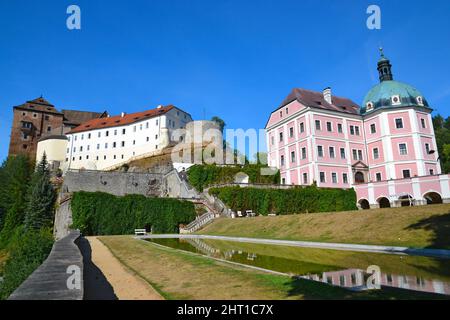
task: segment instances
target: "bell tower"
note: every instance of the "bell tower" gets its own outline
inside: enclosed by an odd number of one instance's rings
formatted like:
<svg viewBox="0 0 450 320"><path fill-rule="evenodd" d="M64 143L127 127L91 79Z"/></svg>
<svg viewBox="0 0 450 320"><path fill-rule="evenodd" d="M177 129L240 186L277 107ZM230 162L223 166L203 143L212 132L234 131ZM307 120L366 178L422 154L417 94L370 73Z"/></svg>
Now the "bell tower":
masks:
<svg viewBox="0 0 450 320"><path fill-rule="evenodd" d="M392 66L389 59L387 59L384 55L383 48L380 47L380 60L378 61L378 65L377 70L378 68L380 82L387 81L392 81L393 79L392 70Z"/></svg>

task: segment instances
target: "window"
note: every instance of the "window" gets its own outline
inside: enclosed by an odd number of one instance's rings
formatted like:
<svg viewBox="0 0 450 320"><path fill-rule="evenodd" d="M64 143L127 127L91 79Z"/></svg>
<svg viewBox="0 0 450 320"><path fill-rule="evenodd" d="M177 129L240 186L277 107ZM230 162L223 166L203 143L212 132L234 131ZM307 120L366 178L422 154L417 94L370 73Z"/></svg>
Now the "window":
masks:
<svg viewBox="0 0 450 320"><path fill-rule="evenodd" d="M280 117L283 117L283 113L284 112L280 111Z"/></svg>
<svg viewBox="0 0 450 320"><path fill-rule="evenodd" d="M295 158L295 153L293 150L291 153L291 163L295 163L296 159Z"/></svg>
<svg viewBox="0 0 450 320"><path fill-rule="evenodd" d="M302 123L304 122L300 123L300 133L303 133L304 131L304 123Z"/></svg>
<svg viewBox="0 0 450 320"><path fill-rule="evenodd" d="M23 147L23 149L27 149L28 146L25 144L21 147Z"/></svg>
<svg viewBox="0 0 450 320"><path fill-rule="evenodd" d="M433 169L429 169L429 173L430 175L434 175L434 170Z"/></svg>
<svg viewBox="0 0 450 320"><path fill-rule="evenodd" d="M375 124L371 124L370 127L371 133L374 134L376 133L376 125Z"/></svg>
<svg viewBox="0 0 450 320"><path fill-rule="evenodd" d="M146 122L146 129L150 128L149 127L149 122Z"/></svg>
<svg viewBox="0 0 450 320"><path fill-rule="evenodd" d="M348 184L348 174L347 173L343 173L343 182L344 184Z"/></svg>
<svg viewBox="0 0 450 320"><path fill-rule="evenodd" d="M116 142L113 142L113 148L116 148Z"/></svg>
<svg viewBox="0 0 450 320"><path fill-rule="evenodd" d="M136 143L135 139L134 141L133 139L133 145L137 144Z"/></svg>
<svg viewBox="0 0 450 320"><path fill-rule="evenodd" d="M105 143L105 149L109 148L108 147L108 143Z"/></svg>
<svg viewBox="0 0 450 320"><path fill-rule="evenodd" d="M284 166L285 164L284 160L284 156L282 155L281 154L280 161L281 166Z"/></svg>
<svg viewBox="0 0 450 320"><path fill-rule="evenodd" d="M358 160L363 160L362 150L358 150Z"/></svg>
<svg viewBox="0 0 450 320"><path fill-rule="evenodd" d="M22 136L23 140L27 140L28 138L28 134L22 132Z"/></svg>
<svg viewBox="0 0 450 320"><path fill-rule="evenodd" d="M144 129L143 128L143 124L140 124L140 130Z"/></svg>
<svg viewBox="0 0 450 320"><path fill-rule="evenodd" d="M324 172L320 172L320 181L321 183L325 183L326 182L325 177L325 173Z"/></svg>
<svg viewBox="0 0 450 320"><path fill-rule="evenodd" d="M105 134L106 137L110 136L109 135L109 131L106 131Z"/></svg>
<svg viewBox="0 0 450 320"><path fill-rule="evenodd" d="M98 138L102 137L101 136L101 132L98 132Z"/></svg>
<svg viewBox="0 0 450 320"><path fill-rule="evenodd" d="M421 118L421 122L422 128L426 129L424 128L426 128L426 123L424 118Z"/></svg>
<svg viewBox="0 0 450 320"><path fill-rule="evenodd" d="M327 130L328 132L332 132L332 123L331 122L327 122Z"/></svg>
<svg viewBox="0 0 450 320"><path fill-rule="evenodd" d="M377 172L379 173L376 173L376 181L378 182L382 180L382 176L381 173Z"/></svg>
<svg viewBox="0 0 450 320"><path fill-rule="evenodd" d="M291 138L293 138L294 134L294 129L292 126L289 130L290 139Z"/></svg>
<svg viewBox="0 0 450 320"><path fill-rule="evenodd" d="M303 182L304 184L308 184L308 177L307 173L303 173Z"/></svg>
<svg viewBox="0 0 450 320"><path fill-rule="evenodd" d="M279 134L279 141L282 142L283 140L283 134L281 131Z"/></svg>
<svg viewBox="0 0 450 320"><path fill-rule="evenodd" d="M353 158L355 161L358 160L357 152L358 151L354 149L352 150Z"/></svg>
<svg viewBox="0 0 450 320"><path fill-rule="evenodd" d="M160 125L159 124L159 120L157 118L156 122L156 126Z"/></svg>
<svg viewBox="0 0 450 320"><path fill-rule="evenodd" d="M89 155L86 155L86 160L89 160Z"/></svg>
<svg viewBox="0 0 450 320"><path fill-rule="evenodd" d="M146 137L146 142L149 142L149 137Z"/></svg>
<svg viewBox="0 0 450 320"><path fill-rule="evenodd" d="M358 137L360 134L360 130L359 126L355 126L355 133Z"/></svg>
<svg viewBox="0 0 450 320"><path fill-rule="evenodd" d="M74 153L76 153L76 147L74 147L73 150Z"/></svg>
<svg viewBox="0 0 450 320"><path fill-rule="evenodd" d="M47 128L47 132L51 132L52 129L51 126L48 126Z"/></svg>
<svg viewBox="0 0 450 320"><path fill-rule="evenodd" d="M97 144L97 150L101 149L100 148L100 144Z"/></svg>
<svg viewBox="0 0 450 320"><path fill-rule="evenodd" d="M429 154L430 152L430 145L427 143L425 143L425 146L426 154Z"/></svg>
<svg viewBox="0 0 450 320"><path fill-rule="evenodd" d="M290 114L289 113L289 109L287 108L284 110L286 111L286 115Z"/></svg>
<svg viewBox="0 0 450 320"><path fill-rule="evenodd" d="M133 132L136 132L136 126L133 127Z"/></svg>
<svg viewBox="0 0 450 320"><path fill-rule="evenodd" d="M355 129L353 125L351 125L350 128L350 134L353 135L355 134Z"/></svg>
<svg viewBox="0 0 450 320"><path fill-rule="evenodd" d="M345 148L340 148L340 151L341 159L345 159L346 157Z"/></svg>
<svg viewBox="0 0 450 320"><path fill-rule="evenodd" d="M407 147L405 143L401 143L400 145L399 143L399 149L400 155L406 155L408 154L407 149Z"/></svg>
<svg viewBox="0 0 450 320"><path fill-rule="evenodd" d="M123 135L126 134L126 129L122 129L122 133Z"/></svg>
<svg viewBox="0 0 450 320"><path fill-rule="evenodd" d="M391 101L392 105L399 105L401 104L401 100L399 95L395 95L391 97Z"/></svg>
<svg viewBox="0 0 450 320"><path fill-rule="evenodd" d="M334 147L329 147L329 152L330 158L334 159L335 157L335 151Z"/></svg>
<svg viewBox="0 0 450 320"><path fill-rule="evenodd" d="M286 178L282 178L282 183L283 185L286 184Z"/></svg>
<svg viewBox="0 0 450 320"><path fill-rule="evenodd" d="M319 130L320 132L321 128L321 124L320 120L315 120L315 124L316 130Z"/></svg>
<svg viewBox="0 0 450 320"><path fill-rule="evenodd" d="M373 151L373 159L379 159L379 150L378 148L374 148Z"/></svg>
<svg viewBox="0 0 450 320"><path fill-rule="evenodd" d="M99 156L96 156L96 160L98 161L99 160Z"/></svg>
<svg viewBox="0 0 450 320"><path fill-rule="evenodd" d="M402 129L403 127L403 120L402 118L399 118L395 119L396 128L398 129Z"/></svg>
<svg viewBox="0 0 450 320"><path fill-rule="evenodd" d="M104 156L104 160L108 159L107 158L105 154Z"/></svg>
<svg viewBox="0 0 450 320"><path fill-rule="evenodd" d="M114 161L116 159L116 155L114 155L113 157Z"/></svg>
<svg viewBox="0 0 450 320"><path fill-rule="evenodd" d="M87 145L87 151L90 151L90 145Z"/></svg>
<svg viewBox="0 0 450 320"><path fill-rule="evenodd" d="M323 157L323 147L321 146L317 146L318 156L319 157Z"/></svg>
<svg viewBox="0 0 450 320"><path fill-rule="evenodd" d="M88 134L88 139L91 139L91 133Z"/></svg>
<svg viewBox="0 0 450 320"><path fill-rule="evenodd" d="M302 159L306 159L307 155L306 151L306 147L303 147L301 151L302 151Z"/></svg>
<svg viewBox="0 0 450 320"><path fill-rule="evenodd" d="M408 169L406 169L402 171L403 173L403 178L409 178L411 177L410 170Z"/></svg>
<svg viewBox="0 0 450 320"><path fill-rule="evenodd" d="M78 136L76 134L74 137L74 141L77 141Z"/></svg>
<svg viewBox="0 0 450 320"><path fill-rule="evenodd" d="M117 130L114 130L114 135L117 135Z"/></svg>
<svg viewBox="0 0 450 320"><path fill-rule="evenodd" d="M337 184L338 180L337 182L337 174L333 172L332 175L332 182L333 184Z"/></svg>
<svg viewBox="0 0 450 320"><path fill-rule="evenodd" d="M342 124L339 123L337 126L338 130L338 133L343 133L343 129Z"/></svg>
<svg viewBox="0 0 450 320"><path fill-rule="evenodd" d="M81 135L81 140L84 140L84 134Z"/></svg>
<svg viewBox="0 0 450 320"><path fill-rule="evenodd" d="M121 144L122 147L125 147L125 141L122 141Z"/></svg>

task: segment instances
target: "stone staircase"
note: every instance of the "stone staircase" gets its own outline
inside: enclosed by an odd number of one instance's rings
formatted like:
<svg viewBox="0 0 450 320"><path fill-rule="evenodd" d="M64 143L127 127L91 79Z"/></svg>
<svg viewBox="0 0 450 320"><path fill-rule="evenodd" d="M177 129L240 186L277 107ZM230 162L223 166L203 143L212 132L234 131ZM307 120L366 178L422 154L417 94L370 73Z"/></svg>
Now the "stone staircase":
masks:
<svg viewBox="0 0 450 320"><path fill-rule="evenodd" d="M215 219L219 217L219 215L215 213L211 212L208 212L198 217L193 221L183 228L180 228L180 233L183 234L187 234L195 232L202 228L213 221Z"/></svg>

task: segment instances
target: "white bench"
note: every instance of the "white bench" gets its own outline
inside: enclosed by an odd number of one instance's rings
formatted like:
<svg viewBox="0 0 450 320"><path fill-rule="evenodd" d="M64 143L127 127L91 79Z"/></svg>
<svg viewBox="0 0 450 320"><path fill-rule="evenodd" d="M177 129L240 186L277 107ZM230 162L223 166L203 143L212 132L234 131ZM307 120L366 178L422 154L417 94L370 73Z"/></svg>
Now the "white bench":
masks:
<svg viewBox="0 0 450 320"><path fill-rule="evenodd" d="M135 229L135 235L138 236L145 236L147 234L146 229Z"/></svg>

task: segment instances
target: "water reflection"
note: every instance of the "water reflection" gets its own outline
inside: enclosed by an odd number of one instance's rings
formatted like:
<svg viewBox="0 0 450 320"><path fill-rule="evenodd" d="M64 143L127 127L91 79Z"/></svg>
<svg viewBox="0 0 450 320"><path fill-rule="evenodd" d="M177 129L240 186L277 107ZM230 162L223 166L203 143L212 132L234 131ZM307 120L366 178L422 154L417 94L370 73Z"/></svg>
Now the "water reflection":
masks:
<svg viewBox="0 0 450 320"><path fill-rule="evenodd" d="M202 254L213 257L285 273L302 278L321 282L354 290L366 290L369 275L362 269L372 264L380 265L381 270L381 286L400 288L410 290L450 295L449 267L450 261L423 257L400 257L393 255L318 249L310 249L257 244L245 244L234 242L213 240L165 238L167 239L151 239L147 240L169 247Z"/></svg>

